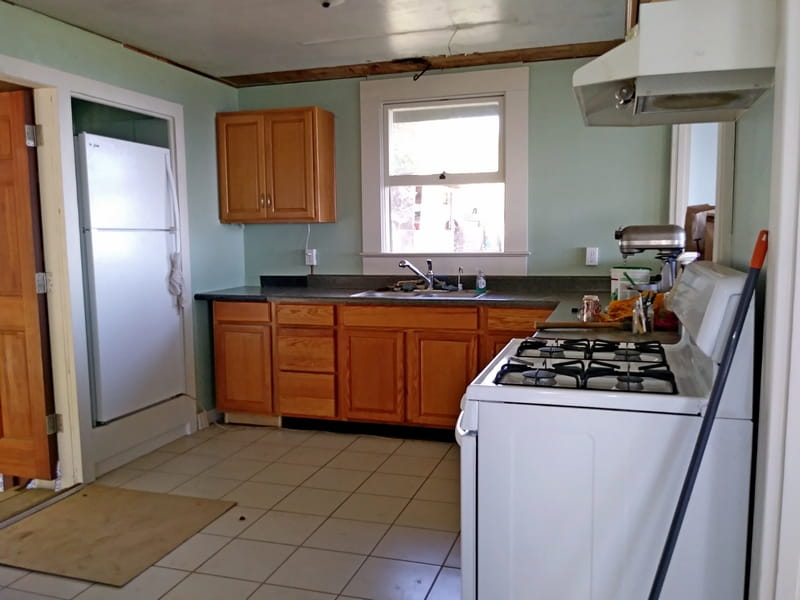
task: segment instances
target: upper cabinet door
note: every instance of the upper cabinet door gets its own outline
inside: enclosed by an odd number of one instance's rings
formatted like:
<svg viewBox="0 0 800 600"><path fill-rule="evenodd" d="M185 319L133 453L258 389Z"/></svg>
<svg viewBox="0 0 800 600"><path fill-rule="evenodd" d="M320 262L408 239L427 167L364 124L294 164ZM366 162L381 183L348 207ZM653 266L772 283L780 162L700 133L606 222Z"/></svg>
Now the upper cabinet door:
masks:
<svg viewBox="0 0 800 600"><path fill-rule="evenodd" d="M263 157L265 152L263 119L259 116L251 113L235 114L228 113L217 116L217 144L220 216L221 222L263 222L267 214L266 197L264 190L265 175Z"/></svg>
<svg viewBox="0 0 800 600"><path fill-rule="evenodd" d="M334 127L334 114L315 107L296 108L219 114L217 118L219 175L220 181L220 219L224 222L294 223L301 222L335 222Z"/></svg>
<svg viewBox="0 0 800 600"><path fill-rule="evenodd" d="M265 116L265 128L267 140L266 164L267 182L267 212L269 221L280 221L315 220L316 210L314 195L315 185L313 118L311 111L301 110L272 113Z"/></svg>

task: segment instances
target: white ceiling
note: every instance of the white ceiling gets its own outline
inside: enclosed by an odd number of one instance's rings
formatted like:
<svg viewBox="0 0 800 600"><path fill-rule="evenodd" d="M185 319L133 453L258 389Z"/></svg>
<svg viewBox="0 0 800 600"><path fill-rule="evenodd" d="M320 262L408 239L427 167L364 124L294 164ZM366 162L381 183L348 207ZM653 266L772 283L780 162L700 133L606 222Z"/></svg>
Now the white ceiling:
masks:
<svg viewBox="0 0 800 600"><path fill-rule="evenodd" d="M15 5L25 7L215 77L220 77L351 65L415 57L479 53L620 39L624 36L626 0L331 0L328 9L318 0L12 0Z"/></svg>

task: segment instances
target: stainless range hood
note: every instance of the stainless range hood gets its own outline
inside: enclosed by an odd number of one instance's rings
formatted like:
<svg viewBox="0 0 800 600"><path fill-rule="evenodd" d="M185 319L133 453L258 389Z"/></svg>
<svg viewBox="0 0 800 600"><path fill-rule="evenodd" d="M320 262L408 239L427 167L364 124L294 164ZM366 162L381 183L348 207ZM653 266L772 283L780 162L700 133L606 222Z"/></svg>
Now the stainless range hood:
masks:
<svg viewBox="0 0 800 600"><path fill-rule="evenodd" d="M638 24L627 41L576 70L573 76L573 86L586 125L632 126L736 120L773 82L776 47L776 0L669 0L641 4Z"/></svg>

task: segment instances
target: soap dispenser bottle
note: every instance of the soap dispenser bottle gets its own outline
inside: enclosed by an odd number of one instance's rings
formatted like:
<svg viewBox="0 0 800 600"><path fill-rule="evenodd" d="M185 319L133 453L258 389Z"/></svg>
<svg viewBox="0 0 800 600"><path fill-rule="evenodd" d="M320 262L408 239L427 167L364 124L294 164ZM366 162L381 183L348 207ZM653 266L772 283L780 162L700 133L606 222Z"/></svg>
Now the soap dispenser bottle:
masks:
<svg viewBox="0 0 800 600"><path fill-rule="evenodd" d="M476 281L476 293L482 293L486 292L487 285L486 282L485 275L483 270L478 270Z"/></svg>

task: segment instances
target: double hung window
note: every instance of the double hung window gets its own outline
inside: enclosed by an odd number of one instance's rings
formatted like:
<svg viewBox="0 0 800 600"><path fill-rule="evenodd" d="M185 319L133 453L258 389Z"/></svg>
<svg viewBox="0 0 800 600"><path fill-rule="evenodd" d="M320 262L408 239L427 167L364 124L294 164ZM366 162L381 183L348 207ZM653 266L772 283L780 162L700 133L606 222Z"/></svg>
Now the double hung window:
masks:
<svg viewBox="0 0 800 600"><path fill-rule="evenodd" d="M396 269L397 257L436 257L437 273L454 273L459 265L472 270L479 268L495 273L526 274L528 253L527 230L528 68L519 68L440 75L426 75L415 81L405 78L364 81L361 85L363 262L365 273L389 273Z"/></svg>

